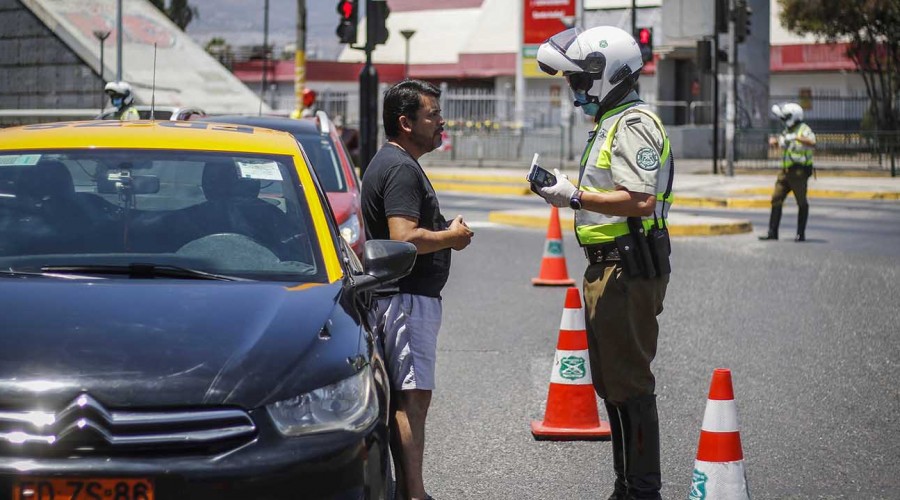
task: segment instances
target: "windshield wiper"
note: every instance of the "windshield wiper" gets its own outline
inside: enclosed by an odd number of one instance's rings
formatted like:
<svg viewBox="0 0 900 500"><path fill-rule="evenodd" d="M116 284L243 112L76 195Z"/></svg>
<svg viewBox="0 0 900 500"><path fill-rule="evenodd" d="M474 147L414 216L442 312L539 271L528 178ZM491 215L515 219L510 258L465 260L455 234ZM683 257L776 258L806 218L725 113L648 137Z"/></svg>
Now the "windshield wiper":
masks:
<svg viewBox="0 0 900 500"><path fill-rule="evenodd" d="M0 269L0 276L10 278L22 278L41 277L52 278L75 279L82 279L82 276L68 276L46 272L32 271L18 270L11 268Z"/></svg>
<svg viewBox="0 0 900 500"><path fill-rule="evenodd" d="M242 278L218 274L177 266L140 263L134 263L126 265L67 265L45 266L40 269L44 273L79 273L100 274L127 275L131 278L144 279L150 279L159 277L189 279L231 281L252 281Z"/></svg>

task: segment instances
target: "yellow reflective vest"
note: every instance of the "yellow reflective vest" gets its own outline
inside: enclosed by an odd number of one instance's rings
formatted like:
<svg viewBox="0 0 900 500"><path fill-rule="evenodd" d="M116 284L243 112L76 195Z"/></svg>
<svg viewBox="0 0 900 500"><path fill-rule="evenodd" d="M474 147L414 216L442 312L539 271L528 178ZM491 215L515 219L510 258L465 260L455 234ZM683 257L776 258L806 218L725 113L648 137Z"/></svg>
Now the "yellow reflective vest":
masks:
<svg viewBox="0 0 900 500"><path fill-rule="evenodd" d="M609 111L601 117L594 129L592 137L582 156L579 179L579 188L587 192L609 192L617 190L613 175L612 152L613 142L622 119L632 113L642 113L652 118L664 139L661 151L655 144L646 144L652 147L659 159L659 166L656 182L656 193L657 201L654 216L641 218L645 229L651 228L656 220L658 227L667 226L667 213L672 201L671 191L666 197L666 190L673 171L674 162L671 154L669 139L659 118L641 101L634 101L619 106ZM607 243L611 242L617 237L628 233L627 217L608 215L586 210L578 210L575 214L575 230L578 241L581 246Z"/></svg>
<svg viewBox="0 0 900 500"><path fill-rule="evenodd" d="M792 166L796 166L813 167L813 147L796 140L801 137L811 138L814 142L815 136L810 127L805 123L801 123L796 126L794 130L785 130L782 135L793 133L794 139L789 141L784 145L783 152L782 167L786 169Z"/></svg>

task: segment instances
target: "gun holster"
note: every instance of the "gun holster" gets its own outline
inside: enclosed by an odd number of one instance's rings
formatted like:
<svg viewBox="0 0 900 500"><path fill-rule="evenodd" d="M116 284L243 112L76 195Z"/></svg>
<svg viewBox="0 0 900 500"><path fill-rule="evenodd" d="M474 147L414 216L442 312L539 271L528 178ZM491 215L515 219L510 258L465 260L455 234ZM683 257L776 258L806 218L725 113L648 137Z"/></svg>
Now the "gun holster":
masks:
<svg viewBox="0 0 900 500"><path fill-rule="evenodd" d="M628 217L629 233L615 238L615 242L626 274L630 277L652 278L669 274L671 270L669 259L671 248L667 229L654 227L645 232L641 219L637 217Z"/></svg>

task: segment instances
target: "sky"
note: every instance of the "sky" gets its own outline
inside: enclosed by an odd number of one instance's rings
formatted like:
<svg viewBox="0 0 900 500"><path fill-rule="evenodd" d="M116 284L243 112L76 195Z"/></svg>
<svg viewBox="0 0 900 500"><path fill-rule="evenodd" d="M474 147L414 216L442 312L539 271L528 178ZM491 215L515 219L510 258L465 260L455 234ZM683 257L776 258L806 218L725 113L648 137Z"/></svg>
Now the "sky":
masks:
<svg viewBox="0 0 900 500"><path fill-rule="evenodd" d="M199 14L187 27L187 34L202 46L215 36L221 37L234 47L245 45L262 45L264 37L264 10L265 0L189 0L190 5L197 7ZM307 10L307 59L335 60L343 47L338 41L335 31L338 23L337 0L306 0ZM297 10L297 0L269 0L269 42L277 48L296 42Z"/></svg>

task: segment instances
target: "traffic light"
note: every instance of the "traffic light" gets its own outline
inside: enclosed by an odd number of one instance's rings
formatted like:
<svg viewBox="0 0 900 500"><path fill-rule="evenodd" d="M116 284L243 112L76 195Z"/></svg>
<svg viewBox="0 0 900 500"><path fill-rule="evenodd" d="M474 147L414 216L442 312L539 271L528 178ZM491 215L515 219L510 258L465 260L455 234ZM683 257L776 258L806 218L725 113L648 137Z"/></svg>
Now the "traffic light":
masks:
<svg viewBox="0 0 900 500"><path fill-rule="evenodd" d="M367 33L369 41L369 46L374 48L375 45L386 43L389 33L386 25L386 21L390 13L390 9L386 0L367 0L367 8L371 7L372 12L367 12Z"/></svg>
<svg viewBox="0 0 900 500"><path fill-rule="evenodd" d="M734 8L733 15L735 30L735 37L737 42L740 43L744 42L746 38L750 34L752 10L747 3L746 0L736 0Z"/></svg>
<svg viewBox="0 0 900 500"><path fill-rule="evenodd" d="M652 29L648 27L638 28L636 36L643 62L645 63L653 59L652 34Z"/></svg>
<svg viewBox="0 0 900 500"><path fill-rule="evenodd" d="M714 69L714 63L712 57L712 41L708 39L697 40L696 51L697 66L701 73L712 73Z"/></svg>
<svg viewBox="0 0 900 500"><path fill-rule="evenodd" d="M356 43L357 37L358 11L358 0L340 0L337 5L337 11L340 17L340 20L337 28L336 33L341 43L347 43L351 44Z"/></svg>

